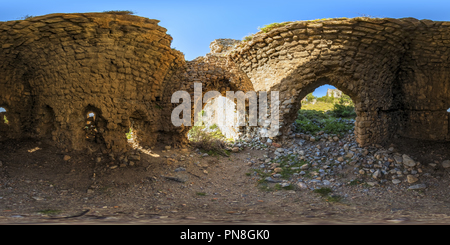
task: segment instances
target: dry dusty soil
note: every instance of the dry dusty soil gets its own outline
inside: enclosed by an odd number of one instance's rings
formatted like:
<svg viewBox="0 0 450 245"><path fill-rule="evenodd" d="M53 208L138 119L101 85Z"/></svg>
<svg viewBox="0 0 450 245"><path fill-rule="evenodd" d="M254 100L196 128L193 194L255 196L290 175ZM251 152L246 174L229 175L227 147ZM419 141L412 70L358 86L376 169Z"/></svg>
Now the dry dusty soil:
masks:
<svg viewBox="0 0 450 245"><path fill-rule="evenodd" d="M380 185L348 184L355 176L345 175L339 181L346 183L332 191L337 200L330 200L311 190L292 185L293 189L277 188L276 184L261 185L251 168L258 164L257 159L262 158L266 151L245 149L228 157L218 156L203 156L193 149L184 150L178 149L165 150L163 145L156 147L149 152L140 154L140 159L132 166L120 166L107 156L80 152L62 152L44 143L32 140L0 142L0 224L208 224L450 224L450 198L448 190L450 182L448 169L425 169L432 174L420 180L428 186L422 190L408 190L407 182L395 185L388 181Z"/></svg>

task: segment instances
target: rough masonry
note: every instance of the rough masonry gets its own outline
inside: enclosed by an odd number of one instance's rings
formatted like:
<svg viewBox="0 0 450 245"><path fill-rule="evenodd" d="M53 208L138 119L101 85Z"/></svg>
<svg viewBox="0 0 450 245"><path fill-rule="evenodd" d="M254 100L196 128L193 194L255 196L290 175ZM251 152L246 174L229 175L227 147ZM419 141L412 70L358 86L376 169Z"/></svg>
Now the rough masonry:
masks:
<svg viewBox="0 0 450 245"><path fill-rule="evenodd" d="M216 40L211 45L211 54L187 62L182 53L170 47L172 39L165 28L158 26L159 21L131 15L96 13L53 14L16 21L0 22L0 107L4 108L8 123L0 122L0 140L34 137L51 142L55 145L68 150L85 150L119 153L128 150L126 134L132 128L137 141L144 146L151 146L158 142L174 145L187 143L186 135L190 127L174 127L170 121L171 112L177 105L170 102L172 93L179 90L187 91L193 95L193 83L202 83L204 93L215 89L223 94L227 91L280 91L281 139L288 134L302 98L323 84L333 85L355 100L357 115L355 133L361 145L386 142L396 134L417 139L450 141L449 119L450 97L449 59L450 55L450 23L411 19L377 19L363 18L294 22L267 32L254 34L252 41Z"/></svg>
<svg viewBox="0 0 450 245"><path fill-rule="evenodd" d="M450 106L450 72L449 68L450 46L450 22L436 22L409 18L401 19L389 19L353 18L355 19L336 19L321 21L294 22L268 32L255 34L252 40L233 51L231 57L250 78L256 90L279 91L281 95L284 126L284 132L288 132L288 127L293 121L300 106L300 100L320 86L326 84L333 85L351 97L355 103L357 115L355 132L361 145L384 142L396 134L408 137L429 140L450 140L449 115L446 111Z"/></svg>

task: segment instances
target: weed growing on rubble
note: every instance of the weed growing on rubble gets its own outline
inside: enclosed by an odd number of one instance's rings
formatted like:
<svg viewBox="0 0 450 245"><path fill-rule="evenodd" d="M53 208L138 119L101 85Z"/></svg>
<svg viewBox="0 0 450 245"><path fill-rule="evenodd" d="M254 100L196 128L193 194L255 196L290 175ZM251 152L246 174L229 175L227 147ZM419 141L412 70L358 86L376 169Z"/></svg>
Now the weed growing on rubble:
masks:
<svg viewBox="0 0 450 245"><path fill-rule="evenodd" d="M208 129L203 125L201 126L193 126L189 132L188 137L192 145L200 149L204 152L208 153L208 155L216 155L229 156L230 154L226 147L226 139L219 129L213 125Z"/></svg>
<svg viewBox="0 0 450 245"><path fill-rule="evenodd" d="M332 191L332 189L328 187L324 187L316 189L312 192L320 194L323 197L325 197L329 195Z"/></svg>
<svg viewBox="0 0 450 245"><path fill-rule="evenodd" d="M242 41L245 42L251 41L253 39L253 35L251 34L252 35L245 36Z"/></svg>

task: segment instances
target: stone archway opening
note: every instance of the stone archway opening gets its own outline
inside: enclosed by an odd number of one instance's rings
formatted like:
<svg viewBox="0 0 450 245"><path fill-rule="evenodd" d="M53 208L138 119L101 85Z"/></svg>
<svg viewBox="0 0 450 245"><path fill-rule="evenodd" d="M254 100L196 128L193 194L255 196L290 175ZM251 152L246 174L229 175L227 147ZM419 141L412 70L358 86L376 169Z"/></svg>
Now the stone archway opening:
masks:
<svg viewBox="0 0 450 245"><path fill-rule="evenodd" d="M238 118L244 116L239 113L237 109L237 104L223 95L219 95L206 101L203 101L203 106L198 116L199 120L191 127L187 134L188 140L192 143L197 144L202 141L205 142L218 140L219 141L233 141L238 139L241 135L240 128L238 124Z"/></svg>
<svg viewBox="0 0 450 245"><path fill-rule="evenodd" d="M240 131L238 123L239 118L243 117L245 115L241 115L237 109L236 103L225 96L220 95L211 100L207 101L203 107L202 113L203 119L203 125L206 131L214 134L218 136L222 136L228 139L233 140L237 140L240 136ZM232 111L227 111L230 107Z"/></svg>
<svg viewBox="0 0 450 245"><path fill-rule="evenodd" d="M345 135L355 133L356 120L357 116L355 96L347 94L348 91L340 90L338 86L332 85L327 77L308 85L302 89L297 98L298 102L294 106L296 114L290 129L295 133L305 134L313 136L322 135L331 140L335 135L339 138Z"/></svg>
<svg viewBox="0 0 450 245"><path fill-rule="evenodd" d="M102 118L100 110L94 106L88 105L85 109L83 114L85 118L83 128L85 132L85 137L86 141L93 143L104 143L103 134L106 123L104 119Z"/></svg>
<svg viewBox="0 0 450 245"><path fill-rule="evenodd" d="M229 81L223 80L213 87L207 86L206 91L202 93L201 102L197 102L201 97L194 98L194 105L201 105L202 109L195 117L195 106L192 107L191 112L193 121L191 120L192 126L187 127L186 134L186 138L189 143L202 151L214 154L228 155L228 150L231 150L230 144L241 138L248 119L248 107L249 103L246 97L243 104L243 111L238 105L242 105L240 101L242 95L247 96L247 95L230 84ZM233 92L238 91L239 93Z"/></svg>
<svg viewBox="0 0 450 245"><path fill-rule="evenodd" d="M7 112L6 108L4 107L0 107L0 119L1 123L8 125L9 123L9 121L6 114Z"/></svg>
<svg viewBox="0 0 450 245"><path fill-rule="evenodd" d="M141 147L148 146L152 143L149 141L153 139L152 137L150 140L148 132L150 131L148 119L146 115L146 114L139 110L137 110L132 113L130 117L130 123L128 131L126 133L127 140L130 145L134 148L137 148Z"/></svg>

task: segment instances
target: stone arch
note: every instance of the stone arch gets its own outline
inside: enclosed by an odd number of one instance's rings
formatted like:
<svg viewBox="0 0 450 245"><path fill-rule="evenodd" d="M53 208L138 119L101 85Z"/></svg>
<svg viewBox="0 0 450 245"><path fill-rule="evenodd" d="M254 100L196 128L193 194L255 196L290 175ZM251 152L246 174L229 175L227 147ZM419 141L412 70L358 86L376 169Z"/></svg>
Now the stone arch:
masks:
<svg viewBox="0 0 450 245"><path fill-rule="evenodd" d="M206 117L206 121L209 116L214 116L216 120L220 111L214 110L213 112L213 107L211 99L215 101L225 97L226 100L226 95L227 91L231 91L235 92L240 91L237 85L230 82L229 78L224 78L217 81L211 82L213 83L208 83L206 87L202 87L202 94L197 98L193 98L193 103L191 109L191 125L193 126L188 126L183 130L182 135L186 138L188 137L188 133L191 128L196 125L195 118L195 108L194 106L197 102L197 106L201 104L201 111L208 110ZM217 95L211 96L213 92L217 92ZM246 103L246 111L248 111L248 103ZM214 113L217 115L208 115L208 113ZM212 124L206 123L206 126L212 126ZM207 99L209 94L210 100ZM229 103L236 103L233 101ZM220 119L224 119L223 117Z"/></svg>
<svg viewBox="0 0 450 245"><path fill-rule="evenodd" d="M355 124L358 143L363 146L373 144L381 144L389 140L398 128L399 107L395 95L395 81L399 79L398 72L401 68L404 61L402 59L409 48L412 36L404 35L400 25L412 27L411 23L389 19L374 20L361 18L354 19L338 19L329 21L293 22L281 27L273 29L265 33L261 32L254 35L252 41L246 42L231 53L230 58L248 75L257 91L280 91L280 97L281 135L289 131L288 125L295 118L296 112L292 110L293 104L299 104L298 95L310 84L314 87L322 78L327 77L331 84L350 96L354 101L358 117ZM401 29L394 36L390 33L395 22L395 27Z"/></svg>
<svg viewBox="0 0 450 245"><path fill-rule="evenodd" d="M202 109L205 113L206 118L203 122L207 130L214 130L217 128L223 134L225 138L235 140L239 138L242 133L240 133L239 120L245 120L245 116L248 111L248 100L246 101L245 112L241 114L238 110L238 106L235 101L228 98L220 93L220 95L209 101L208 102L204 101L204 105ZM230 107L234 114L227 114L229 109Z"/></svg>

